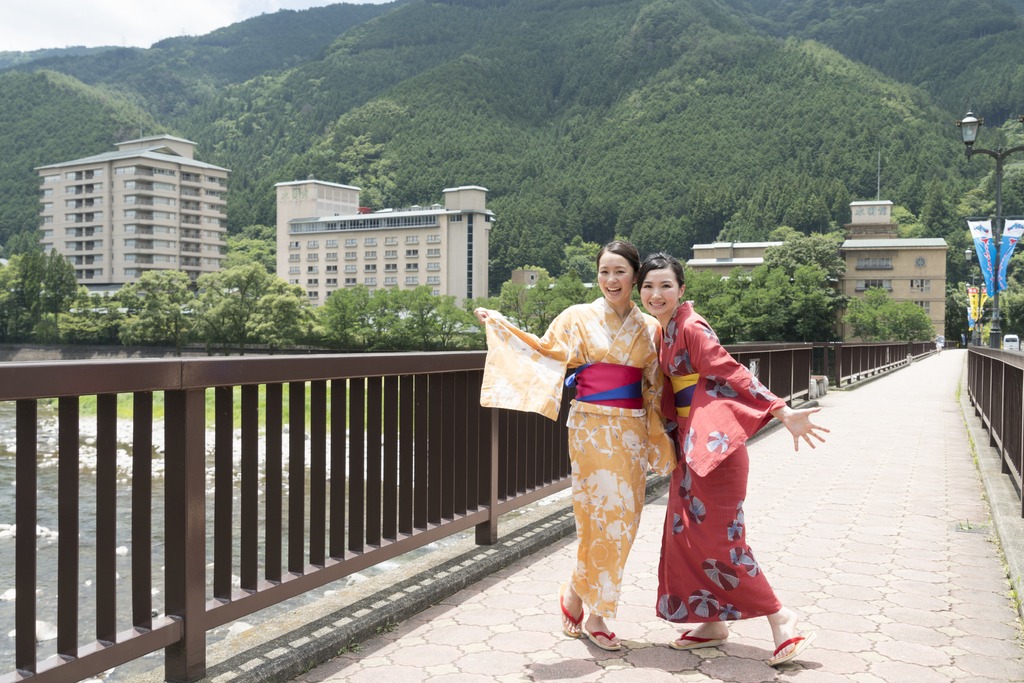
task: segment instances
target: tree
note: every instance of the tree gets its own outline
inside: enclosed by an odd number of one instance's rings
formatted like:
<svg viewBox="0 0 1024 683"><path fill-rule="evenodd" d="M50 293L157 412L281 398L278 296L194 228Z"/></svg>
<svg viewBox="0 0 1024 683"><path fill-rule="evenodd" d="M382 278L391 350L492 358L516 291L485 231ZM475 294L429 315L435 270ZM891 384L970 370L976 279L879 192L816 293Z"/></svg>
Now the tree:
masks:
<svg viewBox="0 0 1024 683"><path fill-rule="evenodd" d="M258 303L258 309L251 319L253 338L273 349L278 349L312 339L315 316L307 301L305 292L299 285L291 285L279 278L272 277Z"/></svg>
<svg viewBox="0 0 1024 683"><path fill-rule="evenodd" d="M50 254L46 261L42 285L41 300L41 308L51 314L54 334L52 341L57 341L59 337L59 317L61 313L66 312L70 303L76 295L78 290L74 268L56 249L52 249Z"/></svg>
<svg viewBox="0 0 1024 683"><path fill-rule="evenodd" d="M846 264L840 252L842 236L837 233L820 234L816 233L809 235L793 235L781 245L769 247L765 250L763 266L770 269L781 269L788 277L793 277L797 269L802 265L817 264L823 271L828 281L821 284L825 286L833 286L828 283L837 283L845 272Z"/></svg>
<svg viewBox="0 0 1024 683"><path fill-rule="evenodd" d="M119 330L123 321L123 317L118 299L107 294L91 293L84 287L79 287L70 309L64 316L61 327L61 341L70 344L90 344L113 345L119 344Z"/></svg>
<svg viewBox="0 0 1024 683"><path fill-rule="evenodd" d="M224 270L249 263L259 263L271 274L276 274L276 228L264 225L250 225L243 228L241 233L227 237L227 252L223 264Z"/></svg>
<svg viewBox="0 0 1024 683"><path fill-rule="evenodd" d="M562 274L574 272L582 282L594 282L595 276L597 255L602 247L599 243L585 242L582 237L577 235L564 248L564 258L562 264Z"/></svg>
<svg viewBox="0 0 1024 683"><path fill-rule="evenodd" d="M4 271L6 275L5 289L7 305L7 324L9 341L21 342L33 340L34 330L42 318L43 306L41 296L46 266L46 258L39 250L13 255Z"/></svg>
<svg viewBox="0 0 1024 683"><path fill-rule="evenodd" d="M155 345L166 344L173 345L177 356L181 356L181 349L191 336L194 326L195 296L191 288L191 279L185 272L172 270L146 271L136 282L125 285L119 293L119 298L130 313L121 326L120 335L122 342L129 345Z"/></svg>
<svg viewBox="0 0 1024 683"><path fill-rule="evenodd" d="M363 284L354 287L337 290L330 294L325 303L319 310L319 315L326 340L332 347L347 350L354 350L366 346L365 335L361 325L368 315L371 294Z"/></svg>
<svg viewBox="0 0 1024 683"><path fill-rule="evenodd" d="M854 298L849 304L844 321L852 327L854 336L859 337L867 341L923 341L932 339L935 335L934 328L928 316L920 306L911 302L893 302L885 288L873 288L866 291L864 298Z"/></svg>
<svg viewBox="0 0 1024 683"><path fill-rule="evenodd" d="M266 272L259 264L251 263L220 272L201 275L198 282L200 293L197 304L197 333L208 345L223 344L236 348L243 355L248 344L261 343L279 346L294 342L308 326L303 309L309 305L301 288L290 285ZM281 320L275 320L274 315L285 315ZM293 304L287 301L288 296L296 300Z"/></svg>

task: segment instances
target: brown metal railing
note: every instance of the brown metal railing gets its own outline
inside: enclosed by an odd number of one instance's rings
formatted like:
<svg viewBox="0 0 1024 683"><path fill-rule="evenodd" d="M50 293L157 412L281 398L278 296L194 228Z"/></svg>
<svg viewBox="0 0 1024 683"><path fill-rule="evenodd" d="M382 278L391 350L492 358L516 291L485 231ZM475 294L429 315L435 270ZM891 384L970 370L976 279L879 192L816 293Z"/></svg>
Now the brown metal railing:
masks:
<svg viewBox="0 0 1024 683"><path fill-rule="evenodd" d="M867 343L831 342L815 345L814 358L814 374L827 376L833 386L840 387L860 381L906 365L912 361L936 352L933 342L893 342Z"/></svg>
<svg viewBox="0 0 1024 683"><path fill-rule="evenodd" d="M37 563L41 543L32 532L16 534L15 662L0 666L0 681L77 681L163 648L167 680L196 680L206 672L206 632L455 533L474 529L478 544L496 543L499 516L569 486L565 412L571 394L563 396L563 413L556 423L534 414L480 408L479 398L484 352L453 353L0 363L0 402L13 402L15 418L16 522L18 530L35 529L43 517L57 519L56 562ZM756 364L760 378L776 394L790 401L806 396L811 372L812 345L746 345L729 348L740 362ZM55 652L41 652L36 643L37 591L42 583L57 585ZM39 421L56 403L57 491L40 494L41 453L38 444L49 428ZM82 401L95 395L95 481L82 474ZM96 567L81 567L81 546L92 544ZM84 573L94 576L94 595L79 595ZM131 607L131 623L118 623L118 600ZM130 453L131 474L118 470L118 451ZM155 616L152 594L163 589L163 611ZM119 543L130 545L130 559L118 560ZM153 510L162 511L163 526L153 524ZM117 572L130 575L122 586Z"/></svg>
<svg viewBox="0 0 1024 683"><path fill-rule="evenodd" d="M978 346L970 346L968 357L968 390L970 400L989 435L989 445L997 449L1001 456L1003 473L1008 475L1020 496L1024 471L1024 356L1006 351ZM1024 517L1024 497L1020 514Z"/></svg>

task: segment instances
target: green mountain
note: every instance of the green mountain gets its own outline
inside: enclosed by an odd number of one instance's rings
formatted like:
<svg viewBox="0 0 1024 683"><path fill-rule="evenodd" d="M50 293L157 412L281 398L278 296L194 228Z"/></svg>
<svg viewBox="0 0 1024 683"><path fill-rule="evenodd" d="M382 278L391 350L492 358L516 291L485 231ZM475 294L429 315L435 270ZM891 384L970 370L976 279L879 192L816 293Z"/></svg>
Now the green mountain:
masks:
<svg viewBox="0 0 1024 683"><path fill-rule="evenodd" d="M33 227L37 184L31 167L108 150L118 140L163 130L197 141L200 158L231 169L229 229L274 222L273 183L310 176L362 187L365 202L376 207L431 203L450 185L483 184L499 219L492 231L492 282L504 282L510 269L530 263L560 273L563 247L576 236L598 243L619 234L633 239L642 250L665 249L687 257L691 244L716 239L764 239L781 224L806 232L829 231L848 221L848 202L880 195L923 217L929 236L963 232L959 221L939 220L933 204L955 204L991 170L984 162L966 163L953 121L969 106L987 119L985 145L1002 143L1011 135L998 126L1016 112L1023 78L1012 63L990 64L1020 36L1019 13L1008 1L866 0L412 0L385 5L345 5L264 15L201 37L171 39L146 50L115 49L75 58L47 57L0 72L0 244ZM91 121L77 126L65 112L87 112Z"/></svg>

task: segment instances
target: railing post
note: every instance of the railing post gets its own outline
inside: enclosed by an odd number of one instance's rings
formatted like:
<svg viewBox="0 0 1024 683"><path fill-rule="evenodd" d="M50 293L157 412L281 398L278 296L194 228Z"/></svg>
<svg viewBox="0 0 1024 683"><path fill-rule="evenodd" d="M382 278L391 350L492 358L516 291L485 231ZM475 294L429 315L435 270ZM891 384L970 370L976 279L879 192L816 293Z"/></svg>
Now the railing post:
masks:
<svg viewBox="0 0 1024 683"><path fill-rule="evenodd" d="M206 675L205 575L206 537L205 504L205 392L201 389L169 390L165 392L165 565L166 615L182 621L182 639L165 649L165 680L177 682L192 682Z"/></svg>
<svg viewBox="0 0 1024 683"><path fill-rule="evenodd" d="M34 531L38 522L37 507L38 503L37 478L38 449L37 444L38 407L35 399L23 399L16 402L16 476L15 481L16 515L15 520L18 528L34 530L33 532L17 534L15 541L16 573L15 582L16 594L20 596L15 603L15 666L18 671L33 676L37 669L36 661L37 577L37 540Z"/></svg>
<svg viewBox="0 0 1024 683"><path fill-rule="evenodd" d="M498 515L497 511L498 501L499 446L499 427L498 410L492 408L489 412L491 417L490 430L490 458L488 516L487 521L476 526L476 544L481 545L492 545L496 543L498 538Z"/></svg>

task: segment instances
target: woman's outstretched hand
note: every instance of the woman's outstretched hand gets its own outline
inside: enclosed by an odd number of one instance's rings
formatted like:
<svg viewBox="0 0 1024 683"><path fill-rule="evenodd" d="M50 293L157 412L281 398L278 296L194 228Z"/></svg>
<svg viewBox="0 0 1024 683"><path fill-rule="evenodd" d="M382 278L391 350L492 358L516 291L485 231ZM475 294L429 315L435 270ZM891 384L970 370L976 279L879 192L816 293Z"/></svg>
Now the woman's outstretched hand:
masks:
<svg viewBox="0 0 1024 683"><path fill-rule="evenodd" d="M486 324L486 321L492 316L497 314L497 311L492 311L492 310L480 307L481 308L476 308L473 312L476 317L481 324Z"/></svg>
<svg viewBox="0 0 1024 683"><path fill-rule="evenodd" d="M794 437L794 450L798 451L801 437L812 449L816 447L813 439L816 439L823 444L825 440L821 433L829 433L830 430L811 421L810 416L815 413L820 411L820 407L801 409L794 409L787 406L781 409L773 411L772 415L781 421Z"/></svg>

